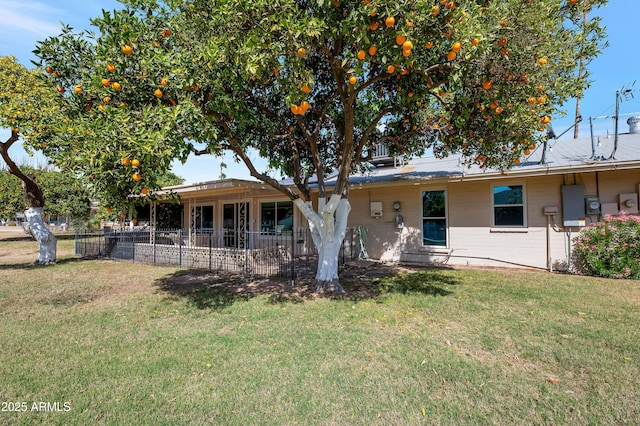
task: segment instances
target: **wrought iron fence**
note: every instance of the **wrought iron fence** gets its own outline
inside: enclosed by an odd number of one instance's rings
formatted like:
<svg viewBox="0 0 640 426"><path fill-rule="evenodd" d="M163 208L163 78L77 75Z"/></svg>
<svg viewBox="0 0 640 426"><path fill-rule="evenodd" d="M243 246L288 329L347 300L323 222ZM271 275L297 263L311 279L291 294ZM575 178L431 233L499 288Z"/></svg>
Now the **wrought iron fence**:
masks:
<svg viewBox="0 0 640 426"><path fill-rule="evenodd" d="M100 257L115 260L158 265L172 265L185 268L238 273L250 276L277 276L293 280L315 275L317 271L317 251L313 243L309 230L287 231L276 233L252 232L236 230L199 230L195 232L179 229L169 229L163 230L146 228L130 230L77 230L75 240L75 254L84 257ZM348 229L338 258L341 264L356 258L362 253L360 230Z"/></svg>

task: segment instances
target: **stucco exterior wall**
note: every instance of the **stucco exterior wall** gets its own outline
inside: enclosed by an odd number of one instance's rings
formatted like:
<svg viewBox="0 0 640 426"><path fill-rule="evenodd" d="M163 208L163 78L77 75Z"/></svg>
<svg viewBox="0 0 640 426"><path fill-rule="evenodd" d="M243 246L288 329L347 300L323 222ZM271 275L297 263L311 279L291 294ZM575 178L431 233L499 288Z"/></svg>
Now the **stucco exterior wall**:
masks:
<svg viewBox="0 0 640 426"><path fill-rule="evenodd" d="M570 239L576 236L580 227L563 227L562 186L576 184L584 185L585 197L598 195L602 203L618 203L619 193L637 193L640 182L640 172L629 170L584 173L580 174L527 177L505 177L500 179L434 183L412 183L374 188L351 189L350 197L353 208L349 222L351 226L366 226L368 239L367 251L372 258L390 262L442 263L454 265L473 265L548 268L550 257L553 269L562 269L568 265L570 253ZM446 190L448 230L446 247L427 247L422 244L422 191ZM493 225L493 185L523 185L526 215L524 227L498 227ZM383 217L374 219L370 215L370 202L381 202L383 206ZM401 208L397 213L404 217L404 228L398 229L395 225L395 212L392 204L397 201L401 202ZM544 207L558 206L558 214L550 216L544 215ZM598 214L584 218L587 225L600 219Z"/></svg>

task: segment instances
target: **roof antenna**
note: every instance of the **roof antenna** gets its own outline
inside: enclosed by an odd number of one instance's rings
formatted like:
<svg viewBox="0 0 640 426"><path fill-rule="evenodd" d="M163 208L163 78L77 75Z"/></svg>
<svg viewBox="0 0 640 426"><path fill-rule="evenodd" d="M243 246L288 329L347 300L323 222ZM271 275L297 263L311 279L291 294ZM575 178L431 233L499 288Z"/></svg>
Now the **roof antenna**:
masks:
<svg viewBox="0 0 640 426"><path fill-rule="evenodd" d="M546 154L548 150L548 141L552 139L556 141L562 136L576 126L582 121L582 116L577 116L575 123L558 135L556 135L550 123L547 125L546 132L546 138L544 142L543 150L541 159L538 165L546 165L547 163L546 158Z"/></svg>
<svg viewBox="0 0 640 426"><path fill-rule="evenodd" d="M635 84L635 80L630 84L623 86L620 90L616 91L616 103L614 133L614 145L613 150L610 156L606 160L615 159L615 154L617 150L618 140L618 131L619 113L620 95L622 94L627 101L629 97L633 98L633 92L632 88Z"/></svg>

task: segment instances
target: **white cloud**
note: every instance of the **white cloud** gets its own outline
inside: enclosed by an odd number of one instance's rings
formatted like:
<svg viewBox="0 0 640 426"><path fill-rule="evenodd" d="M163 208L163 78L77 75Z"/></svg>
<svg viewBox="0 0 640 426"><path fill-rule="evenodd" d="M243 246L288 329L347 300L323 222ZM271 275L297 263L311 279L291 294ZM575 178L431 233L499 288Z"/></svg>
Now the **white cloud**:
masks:
<svg viewBox="0 0 640 426"><path fill-rule="evenodd" d="M60 29L59 19L64 15L64 11L55 8L39 2L29 1L18 2L14 1L0 0L0 25L11 31L27 32L40 37L43 37L58 33Z"/></svg>

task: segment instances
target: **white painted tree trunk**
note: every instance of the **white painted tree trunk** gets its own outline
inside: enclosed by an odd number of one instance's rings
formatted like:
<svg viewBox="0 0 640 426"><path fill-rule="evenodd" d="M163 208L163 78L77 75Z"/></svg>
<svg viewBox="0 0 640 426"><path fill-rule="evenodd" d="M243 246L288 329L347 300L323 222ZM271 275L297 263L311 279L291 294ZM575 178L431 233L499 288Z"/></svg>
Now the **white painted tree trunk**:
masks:
<svg viewBox="0 0 640 426"><path fill-rule="evenodd" d="M318 253L318 268L316 276L316 291L325 292L344 292L344 288L340 285L338 274L339 254L342 243L345 237L348 215L351 209L349 201L333 194L327 204L325 199L320 199L317 214L313 209L310 202L305 203L301 200L296 200L296 204L308 221L312 237Z"/></svg>
<svg viewBox="0 0 640 426"><path fill-rule="evenodd" d="M30 232L39 244L39 255L37 259L34 263L44 265L55 264L56 260L57 239L56 238L45 225L42 219L42 208L37 208L31 207L24 212L29 226Z"/></svg>

